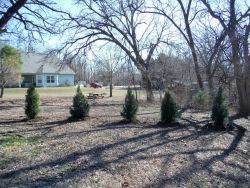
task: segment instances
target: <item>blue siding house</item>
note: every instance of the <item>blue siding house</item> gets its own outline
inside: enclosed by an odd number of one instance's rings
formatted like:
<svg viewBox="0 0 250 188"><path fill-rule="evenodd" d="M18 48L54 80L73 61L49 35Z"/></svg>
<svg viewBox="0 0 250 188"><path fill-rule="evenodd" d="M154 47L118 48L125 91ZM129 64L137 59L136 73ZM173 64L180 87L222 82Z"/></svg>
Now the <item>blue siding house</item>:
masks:
<svg viewBox="0 0 250 188"><path fill-rule="evenodd" d="M50 55L41 54L35 53L23 53L21 54L22 62L22 69L21 71L22 79L21 83L20 83L22 87L28 87L32 85L38 87L53 87L67 84L68 85L74 85L74 79L75 73L69 66L65 65L61 65L58 58L54 56Z"/></svg>

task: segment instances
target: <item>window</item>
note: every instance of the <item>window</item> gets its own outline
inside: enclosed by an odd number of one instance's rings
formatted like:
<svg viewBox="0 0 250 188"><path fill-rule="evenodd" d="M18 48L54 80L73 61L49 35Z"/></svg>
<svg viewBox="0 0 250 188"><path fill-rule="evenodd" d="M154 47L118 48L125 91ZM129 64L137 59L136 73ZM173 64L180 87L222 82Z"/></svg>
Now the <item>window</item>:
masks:
<svg viewBox="0 0 250 188"><path fill-rule="evenodd" d="M55 77L53 76L49 76L45 77L47 78L47 83L55 83Z"/></svg>
<svg viewBox="0 0 250 188"><path fill-rule="evenodd" d="M40 76L37 76L37 83L42 83L42 76L38 75Z"/></svg>

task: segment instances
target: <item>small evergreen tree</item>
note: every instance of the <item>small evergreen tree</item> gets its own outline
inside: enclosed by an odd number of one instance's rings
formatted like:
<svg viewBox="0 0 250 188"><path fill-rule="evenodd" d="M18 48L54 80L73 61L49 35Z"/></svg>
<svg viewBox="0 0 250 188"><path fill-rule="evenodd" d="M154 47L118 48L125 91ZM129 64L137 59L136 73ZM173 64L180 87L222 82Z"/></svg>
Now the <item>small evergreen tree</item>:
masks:
<svg viewBox="0 0 250 188"><path fill-rule="evenodd" d="M126 120L131 121L135 119L137 111L138 111L138 103L135 98L130 87L129 87L127 91L127 93L125 99L125 104L123 106L123 111L121 112L121 116L123 116Z"/></svg>
<svg viewBox="0 0 250 188"><path fill-rule="evenodd" d="M170 123L174 122L177 115L177 109L176 104L171 96L169 92L166 92L163 99L161 106L161 121L164 123Z"/></svg>
<svg viewBox="0 0 250 188"><path fill-rule="evenodd" d="M73 118L79 119L83 118L83 119L88 116L90 107L87 100L83 94L82 93L80 89L80 85L79 87L78 85L76 95L74 96L73 101L73 105L70 109L70 112Z"/></svg>
<svg viewBox="0 0 250 188"><path fill-rule="evenodd" d="M214 101L212 109L212 113L211 117L214 122L214 125L218 128L222 129L225 128L225 127L228 122L228 111L227 106L225 102L225 98L223 94L223 89L220 87L218 91L217 95Z"/></svg>
<svg viewBox="0 0 250 188"><path fill-rule="evenodd" d="M25 108L25 113L29 119L33 119L37 116L40 111L40 101L39 96L37 92L34 87L30 87L27 91L25 103L26 103Z"/></svg>
<svg viewBox="0 0 250 188"><path fill-rule="evenodd" d="M193 99L195 106L201 109L204 109L205 105L206 107L209 101L209 96L207 92L202 90L198 91L193 97Z"/></svg>

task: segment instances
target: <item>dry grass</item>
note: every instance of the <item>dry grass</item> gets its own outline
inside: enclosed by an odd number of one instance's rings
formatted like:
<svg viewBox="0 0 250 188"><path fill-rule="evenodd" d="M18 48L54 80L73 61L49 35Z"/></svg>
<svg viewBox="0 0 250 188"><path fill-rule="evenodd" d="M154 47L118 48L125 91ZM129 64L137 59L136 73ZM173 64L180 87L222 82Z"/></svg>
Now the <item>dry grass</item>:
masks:
<svg viewBox="0 0 250 188"><path fill-rule="evenodd" d="M76 91L76 87L48 87L46 88L36 88L38 92L41 97L73 97ZM4 97L3 100L20 99L24 99L24 98L26 94L27 88L6 88L4 93ZM96 88L98 89L90 88L81 88L83 94L88 95L88 93L105 93L106 96L109 96L109 89L104 87L102 88ZM118 97L120 96L121 97L125 96L126 92L126 90L120 89L114 89L113 91L113 95Z"/></svg>
<svg viewBox="0 0 250 188"><path fill-rule="evenodd" d="M68 120L72 98L68 97L52 98L42 97L42 112L36 121L25 121L23 106L23 99L9 100L0 101L0 140L4 137L8 136L24 138L38 138L24 144L4 146L0 144L0 187L70 187L108 187L112 188L121 187L223 187L249 187L249 131L250 119L231 119L234 123L234 130L227 132L218 132L207 129L203 126L209 122L210 112L195 112L191 110L182 111L179 126L165 127L158 125L159 115L159 103L153 104L141 103L137 123L124 124L119 114L122 108L122 97L91 101L91 107L90 116L87 120L74 122Z"/></svg>

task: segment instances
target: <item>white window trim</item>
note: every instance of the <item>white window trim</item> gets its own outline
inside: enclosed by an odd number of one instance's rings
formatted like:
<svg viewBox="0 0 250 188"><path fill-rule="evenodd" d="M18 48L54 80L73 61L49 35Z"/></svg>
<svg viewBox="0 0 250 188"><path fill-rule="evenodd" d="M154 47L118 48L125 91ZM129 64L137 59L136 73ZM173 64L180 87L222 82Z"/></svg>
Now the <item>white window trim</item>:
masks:
<svg viewBox="0 0 250 188"><path fill-rule="evenodd" d="M46 75L46 83L49 84L55 84L56 83L55 76L56 75ZM53 78L53 79L50 78L54 77ZM54 80L53 81L53 82L50 81ZM50 79L48 79L48 78L49 78ZM49 83L48 81L49 80Z"/></svg>
<svg viewBox="0 0 250 188"><path fill-rule="evenodd" d="M38 84L42 84L43 82L43 76L41 75L37 75L37 82ZM39 83L39 81L40 81L40 82Z"/></svg>

